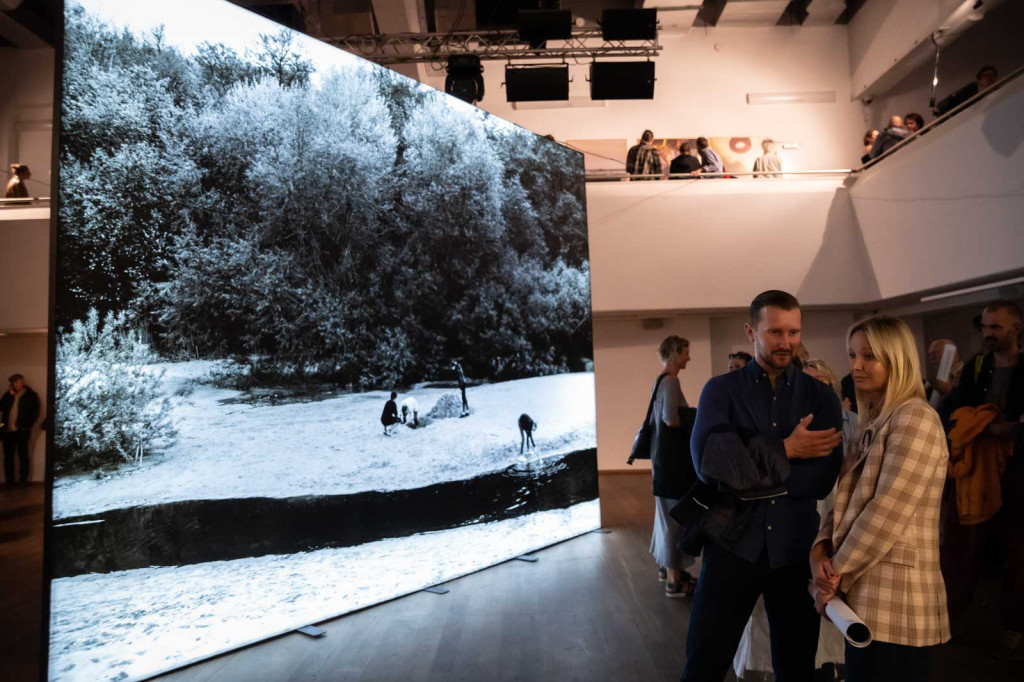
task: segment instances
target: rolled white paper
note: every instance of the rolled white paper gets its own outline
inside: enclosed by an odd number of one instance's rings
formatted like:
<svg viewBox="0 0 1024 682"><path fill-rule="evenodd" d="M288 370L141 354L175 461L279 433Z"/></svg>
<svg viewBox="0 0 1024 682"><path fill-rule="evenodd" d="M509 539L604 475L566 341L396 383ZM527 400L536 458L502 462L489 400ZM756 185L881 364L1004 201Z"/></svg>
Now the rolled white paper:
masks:
<svg viewBox="0 0 1024 682"><path fill-rule="evenodd" d="M840 597L835 596L826 604L825 611L827 616L851 645L857 648L866 648L872 641L872 634L870 629ZM814 587L813 582L809 585L810 594L814 597Z"/></svg>
<svg viewBox="0 0 1024 682"><path fill-rule="evenodd" d="M937 380L945 381L949 381L952 369L953 357L956 351L956 347L952 344L945 344L936 375ZM943 397L938 391L933 389L929 402L935 408L937 409Z"/></svg>

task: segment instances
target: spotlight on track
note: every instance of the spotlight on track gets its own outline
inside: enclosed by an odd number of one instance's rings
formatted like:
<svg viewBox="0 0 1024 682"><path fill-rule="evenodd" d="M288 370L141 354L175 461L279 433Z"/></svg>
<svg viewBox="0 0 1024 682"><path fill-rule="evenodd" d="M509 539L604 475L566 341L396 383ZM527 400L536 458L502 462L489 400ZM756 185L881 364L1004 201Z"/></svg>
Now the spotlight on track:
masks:
<svg viewBox="0 0 1024 682"><path fill-rule="evenodd" d="M483 70L479 56L471 54L449 56L446 68L447 74L445 85L445 93L472 104L481 101L484 96L484 81L482 76Z"/></svg>
<svg viewBox="0 0 1024 682"><path fill-rule="evenodd" d="M652 40L657 39L657 9L605 9L602 13L601 25L602 31L602 36L605 41Z"/></svg>

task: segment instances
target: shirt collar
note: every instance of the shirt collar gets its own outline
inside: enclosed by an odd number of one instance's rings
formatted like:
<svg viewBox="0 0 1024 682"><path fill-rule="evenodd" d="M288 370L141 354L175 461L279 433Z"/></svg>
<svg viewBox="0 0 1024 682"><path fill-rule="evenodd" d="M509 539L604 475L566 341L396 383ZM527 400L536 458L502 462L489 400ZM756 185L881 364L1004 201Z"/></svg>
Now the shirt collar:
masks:
<svg viewBox="0 0 1024 682"><path fill-rule="evenodd" d="M768 375L754 358L743 368L748 372L748 376L751 381L756 384L760 382L762 378L767 379ZM796 365L792 363L781 374L787 386L791 386L798 372Z"/></svg>

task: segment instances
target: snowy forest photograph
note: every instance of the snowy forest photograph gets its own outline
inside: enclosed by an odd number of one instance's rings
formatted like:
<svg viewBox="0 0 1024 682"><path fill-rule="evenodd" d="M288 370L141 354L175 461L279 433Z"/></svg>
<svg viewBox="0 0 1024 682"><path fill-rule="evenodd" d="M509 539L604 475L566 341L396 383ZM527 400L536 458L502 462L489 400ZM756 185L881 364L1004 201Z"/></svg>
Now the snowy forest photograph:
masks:
<svg viewBox="0 0 1024 682"><path fill-rule="evenodd" d="M459 577L599 527L590 280L582 155L417 82L257 16L223 0L74 0L66 3L60 132L52 519L47 541L51 581L49 680L136 680Z"/></svg>

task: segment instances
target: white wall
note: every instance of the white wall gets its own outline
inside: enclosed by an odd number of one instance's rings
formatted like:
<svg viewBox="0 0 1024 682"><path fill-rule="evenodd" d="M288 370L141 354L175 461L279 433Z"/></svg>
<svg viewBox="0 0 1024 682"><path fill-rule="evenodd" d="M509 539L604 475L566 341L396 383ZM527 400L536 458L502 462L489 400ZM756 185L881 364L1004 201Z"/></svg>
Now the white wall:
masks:
<svg viewBox="0 0 1024 682"><path fill-rule="evenodd" d="M49 321L49 279L50 225L48 208L9 208L0 210L0 270L0 332L8 332L46 329ZM36 216L31 219L16 219L26 215Z"/></svg>
<svg viewBox="0 0 1024 682"><path fill-rule="evenodd" d="M0 210L0 257L0 331L45 330L48 326L49 286L49 208L34 208L8 208Z"/></svg>
<svg viewBox="0 0 1024 682"><path fill-rule="evenodd" d="M836 305L879 300L878 290L849 197L840 180L768 180L742 179L653 182L604 182L587 184L587 205L592 264L593 305L597 314L631 311L704 311L726 308L747 308L752 293L777 287L795 293L805 305Z"/></svg>
<svg viewBox="0 0 1024 682"><path fill-rule="evenodd" d="M7 389L7 378L13 374L19 373L24 375L26 383L38 393L41 401L41 420L46 414L47 378L47 336L44 334L0 336L0 387ZM32 481L42 481L45 477L45 435L38 427L38 422L32 432L30 443L31 460L30 473Z"/></svg>
<svg viewBox="0 0 1024 682"><path fill-rule="evenodd" d="M480 107L537 133L554 135L556 139L625 139L632 145L644 129L651 128L658 137L733 136L770 137L778 141L799 143L799 150L785 150L788 170L799 170L854 167L862 153L860 142L866 124L861 104L850 102L850 78L846 26L693 29L685 34L662 34L659 39L665 50L656 58L655 99L648 101L607 101L602 108L553 108L517 110L505 100L503 62L485 61L485 97ZM746 93L820 91L836 90L836 103L808 105L747 105ZM589 98L588 67L571 65L570 97ZM421 67L422 81L443 90L444 73Z"/></svg>
<svg viewBox="0 0 1024 682"><path fill-rule="evenodd" d="M854 96L859 96L873 86L923 43L927 43L932 32L939 28L950 15L964 0L868 0L858 11L849 24L849 48L852 83Z"/></svg>
<svg viewBox="0 0 1024 682"><path fill-rule="evenodd" d="M34 177L27 185L32 196L49 196L50 171L51 161L50 155L53 114L54 64L54 50L46 48L29 50L13 49L0 50L0 57L3 61L4 80L0 97L0 167L4 172L0 176L6 186L10 163L24 163L29 164Z"/></svg>
<svg viewBox="0 0 1024 682"><path fill-rule="evenodd" d="M1024 79L1017 80L860 175L849 191L882 298L891 298L1014 273L1024 268L1024 231L1021 220L1024 207Z"/></svg>

